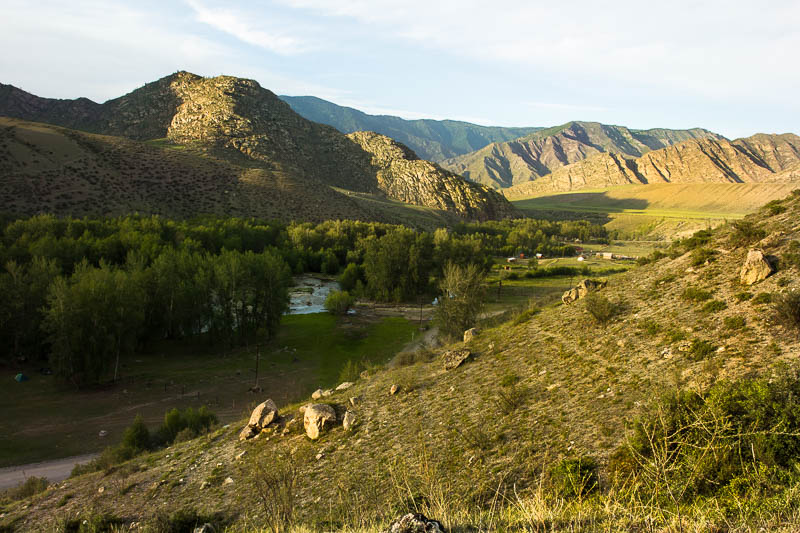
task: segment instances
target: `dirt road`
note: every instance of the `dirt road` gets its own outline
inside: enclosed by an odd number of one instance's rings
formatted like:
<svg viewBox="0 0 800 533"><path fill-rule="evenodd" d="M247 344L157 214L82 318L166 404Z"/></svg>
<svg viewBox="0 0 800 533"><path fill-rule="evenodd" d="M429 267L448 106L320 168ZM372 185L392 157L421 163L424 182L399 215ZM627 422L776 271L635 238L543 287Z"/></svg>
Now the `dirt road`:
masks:
<svg viewBox="0 0 800 533"><path fill-rule="evenodd" d="M75 465L85 463L97 456L97 454L86 454L88 455L75 456L67 458L23 465L8 467L0 469L0 490L16 486L32 476L47 478L51 482L57 482L67 478Z"/></svg>

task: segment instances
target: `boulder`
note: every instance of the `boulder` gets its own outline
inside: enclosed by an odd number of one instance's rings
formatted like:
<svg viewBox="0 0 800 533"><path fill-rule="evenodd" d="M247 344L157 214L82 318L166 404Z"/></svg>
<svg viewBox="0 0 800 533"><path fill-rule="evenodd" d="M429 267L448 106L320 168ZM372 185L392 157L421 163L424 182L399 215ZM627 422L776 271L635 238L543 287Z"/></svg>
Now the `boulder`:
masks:
<svg viewBox="0 0 800 533"><path fill-rule="evenodd" d="M318 389L312 393L311 398L315 400L319 399L323 396L323 392L325 392L321 389Z"/></svg>
<svg viewBox="0 0 800 533"><path fill-rule="evenodd" d="M346 390L350 388L355 384L351 382L344 382L340 384L334 389L337 391L341 391Z"/></svg>
<svg viewBox="0 0 800 533"><path fill-rule="evenodd" d="M393 384L390 388L390 395L395 395L399 390L399 386L395 384Z"/></svg>
<svg viewBox="0 0 800 533"><path fill-rule="evenodd" d="M444 528L440 522L436 520L429 519L422 514L418 513L410 513L405 515L391 524L388 529L384 530L384 533L444 533Z"/></svg>
<svg viewBox="0 0 800 533"><path fill-rule="evenodd" d="M249 425L246 425L241 431L239 435L239 440L242 441L250 439L254 437L260 433Z"/></svg>
<svg viewBox="0 0 800 533"><path fill-rule="evenodd" d="M193 529L194 533L216 533L216 531L212 524L208 523L206 523L201 526Z"/></svg>
<svg viewBox="0 0 800 533"><path fill-rule="evenodd" d="M606 281L597 281L589 279L584 279L575 287L565 292L562 296L562 302L566 305L586 296L590 292L596 291L606 287L607 283Z"/></svg>
<svg viewBox="0 0 800 533"><path fill-rule="evenodd" d="M248 425L258 431L266 427L276 419L278 415L278 410L276 405L271 399L267 399L266 401L258 405L252 412L249 420Z"/></svg>
<svg viewBox="0 0 800 533"><path fill-rule="evenodd" d="M310 439L314 440L318 438L327 425L332 425L336 420L336 414L334 410L330 405L322 404L312 404L305 409L304 416L304 427L307 435Z"/></svg>
<svg viewBox="0 0 800 533"><path fill-rule="evenodd" d="M760 249L750 250L740 272L740 282L744 285L752 285L767 278L774 270L772 265Z"/></svg>
<svg viewBox="0 0 800 533"><path fill-rule="evenodd" d="M473 338L477 336L479 332L479 328L471 328L465 331L464 330L463 339L463 343L467 343L473 340Z"/></svg>
<svg viewBox="0 0 800 533"><path fill-rule="evenodd" d="M348 431L354 428L356 421L355 415L352 411L348 410L345 414L343 418L343 430Z"/></svg>
<svg viewBox="0 0 800 533"><path fill-rule="evenodd" d="M455 369L472 356L471 351L466 349L462 349L458 350L449 350L443 353L442 358L445 370L450 370Z"/></svg>

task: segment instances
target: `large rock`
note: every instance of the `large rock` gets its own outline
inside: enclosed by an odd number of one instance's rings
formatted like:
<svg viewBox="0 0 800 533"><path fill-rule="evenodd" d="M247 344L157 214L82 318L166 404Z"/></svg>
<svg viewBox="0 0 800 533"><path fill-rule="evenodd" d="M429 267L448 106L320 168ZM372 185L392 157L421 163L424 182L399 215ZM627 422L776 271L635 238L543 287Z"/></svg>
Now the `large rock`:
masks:
<svg viewBox="0 0 800 533"><path fill-rule="evenodd" d="M774 271L772 265L761 250L750 250L740 272L740 282L745 285L752 285L767 278Z"/></svg>
<svg viewBox="0 0 800 533"><path fill-rule="evenodd" d="M584 279L575 287L565 292L562 296L562 302L566 305L586 296L590 292L596 291L606 287L607 283L606 281L597 281L589 279Z"/></svg>
<svg viewBox="0 0 800 533"><path fill-rule="evenodd" d="M250 425L246 425L241 431L239 435L239 440L242 441L250 439L254 437L259 434L258 430L254 429Z"/></svg>
<svg viewBox="0 0 800 533"><path fill-rule="evenodd" d="M334 410L330 405L322 404L312 404L305 409L304 414L304 426L307 436L313 440L317 439L327 426L334 424L336 420L336 414Z"/></svg>
<svg viewBox="0 0 800 533"><path fill-rule="evenodd" d="M392 523L383 533L444 533L444 529L442 525L439 521L430 519L419 513L414 514L409 513Z"/></svg>
<svg viewBox="0 0 800 533"><path fill-rule="evenodd" d="M356 423L356 419L355 415L352 411L348 410L345 414L343 418L343 429L346 431L353 429Z"/></svg>
<svg viewBox="0 0 800 533"><path fill-rule="evenodd" d="M478 328L471 328L467 330L466 330L463 335L463 343L467 343L473 340L473 338L477 336L479 332Z"/></svg>
<svg viewBox="0 0 800 533"><path fill-rule="evenodd" d="M442 358L445 370L450 370L455 369L472 356L470 350L464 349L459 350L450 350L443 353Z"/></svg>
<svg viewBox="0 0 800 533"><path fill-rule="evenodd" d="M248 425L258 431L266 427L276 419L278 415L278 409L273 400L267 399L266 401L258 405L252 412L249 420Z"/></svg>

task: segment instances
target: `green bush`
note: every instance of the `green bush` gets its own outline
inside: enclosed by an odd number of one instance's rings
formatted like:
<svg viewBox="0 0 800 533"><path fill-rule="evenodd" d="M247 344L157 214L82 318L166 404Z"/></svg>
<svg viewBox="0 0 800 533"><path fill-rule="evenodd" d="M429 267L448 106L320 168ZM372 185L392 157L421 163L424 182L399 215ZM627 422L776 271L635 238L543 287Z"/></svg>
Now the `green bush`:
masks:
<svg viewBox="0 0 800 533"><path fill-rule="evenodd" d="M645 491L667 498L669 494L687 503L696 497L724 493L747 477L748 472L764 467L775 470L778 485L796 482L797 475L794 469L800 458L800 382L797 371L787 369L774 378L744 379L735 382L719 381L703 395L693 391L670 392L650 407L649 413L637 420L625 444L614 454L613 467L619 474L636 474Z"/></svg>
<svg viewBox="0 0 800 533"><path fill-rule="evenodd" d="M585 496L599 489L598 467L597 463L592 457L567 458L558 463L551 471L551 477L555 489L560 496L566 498L576 498Z"/></svg>
<svg viewBox="0 0 800 533"><path fill-rule="evenodd" d="M361 372L366 368L359 362L351 359L346 361L339 373L339 383L346 382L353 382L359 379Z"/></svg>
<svg viewBox="0 0 800 533"><path fill-rule="evenodd" d="M90 512L88 515L71 518L67 518L61 521L57 528L58 533L110 533L115 531L119 531L124 522L124 520L108 512Z"/></svg>
<svg viewBox="0 0 800 533"><path fill-rule="evenodd" d="M746 324L746 319L742 316L736 315L738 316L725 317L723 322L725 327L730 330L740 330L744 328Z"/></svg>
<svg viewBox="0 0 800 533"><path fill-rule="evenodd" d="M716 350L716 346L709 341L700 339L693 339L689 351L690 359L697 361L705 359L712 355Z"/></svg>
<svg viewBox="0 0 800 533"><path fill-rule="evenodd" d="M338 278L338 282L342 290L352 293L356 289L358 282L362 282L363 285L364 276L363 269L357 264L353 263L349 263L342 273Z"/></svg>
<svg viewBox="0 0 800 533"><path fill-rule="evenodd" d="M620 309L619 305L609 300L604 296L596 292L591 292L583 298L586 308L589 313L598 324L605 326L619 313Z"/></svg>
<svg viewBox="0 0 800 533"><path fill-rule="evenodd" d="M685 289L682 294L683 299L695 302L700 302L708 300L712 297L712 293L695 287L690 286Z"/></svg>
<svg viewBox="0 0 800 533"><path fill-rule="evenodd" d="M651 318L650 318L639 321L637 325L639 329L649 336L654 336L661 331L661 326Z"/></svg>
<svg viewBox="0 0 800 533"><path fill-rule="evenodd" d="M774 216L778 214L782 213L786 211L787 207L782 204L781 200L772 200L763 206L763 209L766 210L769 216Z"/></svg>
<svg viewBox="0 0 800 533"><path fill-rule="evenodd" d="M352 306L356 299L346 291L339 291L333 290L328 295L324 304L326 310L332 314L341 315L345 315Z"/></svg>
<svg viewBox="0 0 800 533"><path fill-rule="evenodd" d="M729 238L730 244L736 247L746 246L762 239L766 236L766 231L756 225L752 221L742 220L737 222L733 223L733 229Z"/></svg>
<svg viewBox="0 0 800 533"><path fill-rule="evenodd" d="M751 299L753 296L752 294L746 291L742 291L735 294L735 297L738 302L743 302Z"/></svg>
<svg viewBox="0 0 800 533"><path fill-rule="evenodd" d="M713 300L706 302L702 308L702 312L707 313L715 313L723 310L727 308L727 304L725 302L718 300Z"/></svg>
<svg viewBox="0 0 800 533"><path fill-rule="evenodd" d="M707 262L713 262L716 258L717 252L713 250L706 248L697 248L692 251L690 258L690 264L695 267L703 265Z"/></svg>
<svg viewBox="0 0 800 533"><path fill-rule="evenodd" d="M41 477L31 476L17 486L7 489L4 491L0 492L0 501L7 500L16 501L25 499L44 491L47 489L49 482L45 477Z"/></svg>
<svg viewBox="0 0 800 533"><path fill-rule="evenodd" d="M124 430L122 441L122 446L130 448L132 450L143 451L151 449L151 442L149 430L147 428L141 415L137 415L135 418L133 424Z"/></svg>
<svg viewBox="0 0 800 533"><path fill-rule="evenodd" d="M180 533L191 532L207 523L217 527L224 525L224 517L218 513L211 514L201 513L192 507L186 507L172 512L164 511L160 511L148 525L147 531L151 531L154 533Z"/></svg>
<svg viewBox="0 0 800 533"><path fill-rule="evenodd" d="M773 299L772 294L768 292L761 292L756 295L751 301L755 304L767 304L772 303Z"/></svg>
<svg viewBox="0 0 800 533"><path fill-rule="evenodd" d="M217 417L204 406L196 410L190 407L182 411L176 408L169 411L165 414L164 421L158 431L158 437L164 445L168 445L173 443L180 432L186 429L188 429L196 436L209 430L211 426L217 422Z"/></svg>
<svg viewBox="0 0 800 533"><path fill-rule="evenodd" d="M796 329L800 329L800 292L789 292L778 295L775 299L774 308L779 322L789 328Z"/></svg>

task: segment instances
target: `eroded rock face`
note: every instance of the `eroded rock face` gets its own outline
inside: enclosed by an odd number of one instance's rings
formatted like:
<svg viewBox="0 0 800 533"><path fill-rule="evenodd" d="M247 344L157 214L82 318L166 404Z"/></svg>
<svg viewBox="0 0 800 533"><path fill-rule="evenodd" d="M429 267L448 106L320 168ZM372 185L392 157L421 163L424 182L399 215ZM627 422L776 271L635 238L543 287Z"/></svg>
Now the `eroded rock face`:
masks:
<svg viewBox="0 0 800 533"><path fill-rule="evenodd" d="M442 358L445 370L451 370L457 368L471 357L471 351L466 349L462 349L458 350L450 350L443 353Z"/></svg>
<svg viewBox="0 0 800 533"><path fill-rule="evenodd" d="M392 523L383 533L444 533L444 528L440 522L436 520L430 519L419 513L409 513Z"/></svg>
<svg viewBox="0 0 800 533"><path fill-rule="evenodd" d="M307 435L311 440L316 440L325 429L335 423L336 419L336 415L335 411L330 405L322 404L313 404L305 408L304 415L304 427Z"/></svg>
<svg viewBox="0 0 800 533"><path fill-rule="evenodd" d="M750 250L740 272L740 282L744 285L752 285L767 278L774 271L773 266L761 250Z"/></svg>
<svg viewBox="0 0 800 533"><path fill-rule="evenodd" d="M596 291L606 287L607 283L606 281L596 281L589 279L584 279L575 287L565 292L562 296L562 302L566 305L586 296L590 292Z"/></svg>
<svg viewBox="0 0 800 533"><path fill-rule="evenodd" d="M254 409L248 422L248 426L258 431L264 428L274 421L278 416L278 409L273 400L267 399L266 401L260 404Z"/></svg>

